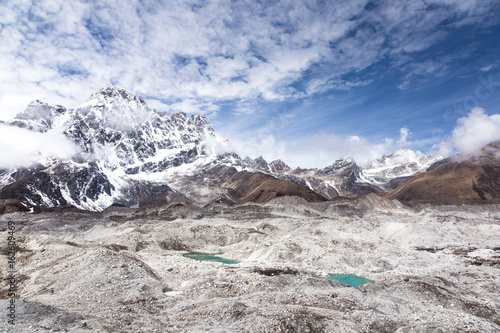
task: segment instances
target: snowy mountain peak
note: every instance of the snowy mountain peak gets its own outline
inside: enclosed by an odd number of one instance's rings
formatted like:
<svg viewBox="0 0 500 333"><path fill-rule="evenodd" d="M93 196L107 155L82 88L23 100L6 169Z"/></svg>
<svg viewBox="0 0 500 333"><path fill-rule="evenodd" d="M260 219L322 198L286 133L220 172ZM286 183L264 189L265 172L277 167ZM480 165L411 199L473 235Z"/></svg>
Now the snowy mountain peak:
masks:
<svg viewBox="0 0 500 333"><path fill-rule="evenodd" d="M352 157L348 156L344 156L343 158L339 159L338 159L332 164L331 168L335 169L336 170L344 168L349 167L356 164L355 160Z"/></svg>
<svg viewBox="0 0 500 333"><path fill-rule="evenodd" d="M430 165L444 158L439 156L426 155L418 151L416 152L406 148L402 148L389 155L386 155L366 165L363 170L360 176L362 180L369 182L380 183L384 183L395 178L412 176L417 173L425 171Z"/></svg>
<svg viewBox="0 0 500 333"><path fill-rule="evenodd" d="M50 121L52 118L52 108L46 101L42 99L37 99L39 100L32 101L23 112L17 114L15 118L21 120L34 120L32 121L41 120Z"/></svg>
<svg viewBox="0 0 500 333"><path fill-rule="evenodd" d="M292 170L290 167L280 159L275 160L269 163L261 156L260 156L255 159L253 159L246 157L243 161L247 168L251 170L260 171L278 176L280 174L286 173Z"/></svg>
<svg viewBox="0 0 500 333"><path fill-rule="evenodd" d="M369 169L378 168L385 166L389 167L400 164L406 164L415 163L420 165L427 164L429 160L438 160L442 157L436 157L429 155L424 154L419 151L415 152L407 148L402 148L389 155L385 155L379 159L376 160L368 164L365 169Z"/></svg>
<svg viewBox="0 0 500 333"><path fill-rule="evenodd" d="M130 131L140 126L150 119L153 114L143 99L131 92L125 89L113 87L106 87L91 95L87 101L76 108L75 112L81 115L83 119L100 126L125 131Z"/></svg>
<svg viewBox="0 0 500 333"><path fill-rule="evenodd" d="M268 171L269 170L269 166L266 160L261 156L259 156L253 161L256 163L257 169L264 171Z"/></svg>
<svg viewBox="0 0 500 333"><path fill-rule="evenodd" d="M186 122L187 114L184 112L177 112L179 113L172 114L170 118L173 123L177 125L182 125Z"/></svg>
<svg viewBox="0 0 500 333"><path fill-rule="evenodd" d="M423 154L419 151L416 151L416 152L405 147L404 147L397 150L393 153L387 156L388 157L392 158L398 156L403 156L409 158L414 158Z"/></svg>
<svg viewBox="0 0 500 333"><path fill-rule="evenodd" d="M200 128L207 126L205 125L210 125L208 119L200 114L196 114L198 115L193 115L187 120L187 124L189 125L193 125Z"/></svg>
<svg viewBox="0 0 500 333"><path fill-rule="evenodd" d="M206 135L215 136L215 132L207 118L200 114L196 114L198 115L193 115L188 118L185 124L189 127L193 127L196 131L201 133L205 133Z"/></svg>
<svg viewBox="0 0 500 333"><path fill-rule="evenodd" d="M50 106L47 101L43 98L35 100L30 103L29 103L28 107L33 106L45 106L49 107Z"/></svg>
<svg viewBox="0 0 500 333"><path fill-rule="evenodd" d="M114 87L106 87L91 95L87 101L74 109L67 109L61 106L52 106L42 100L34 101L8 125L22 127L34 132L45 132L70 144L70 152L62 157L47 156L36 160L36 166L33 170L9 171L0 169L0 189L8 199L13 195L31 205L56 206L70 204L82 209L101 210L114 203L133 204L153 200L158 197L158 193L182 193L181 188L204 198L205 192L196 181L203 181L204 186L214 186L205 179L213 171L213 178L231 176L231 173L245 169L249 171L267 173L283 181L290 181L308 188L328 198L337 196L381 191L387 181L398 177L414 175L441 158L426 155L404 148L371 163L362 170L351 157L347 156L322 169L292 169L279 159L269 163L261 156L255 159L247 158L243 160L231 150L226 141L216 134L207 118L200 114L188 116L184 111L169 115L149 109L144 100L128 90Z"/></svg>
<svg viewBox="0 0 500 333"><path fill-rule="evenodd" d="M15 126L38 132L45 132L53 128L54 122L58 117L66 112L66 108L60 105L52 106L42 99L37 99L39 100L32 101L23 112L17 114L11 124L15 125Z"/></svg>
<svg viewBox="0 0 500 333"><path fill-rule="evenodd" d="M281 173L290 171L291 169L289 166L280 159L276 160L275 160L270 163L269 162L269 167L273 173Z"/></svg>
<svg viewBox="0 0 500 333"><path fill-rule="evenodd" d="M203 115L193 115L189 117L184 113L177 113L170 116L151 110L143 99L128 90L114 87L106 87L91 95L87 101L76 108L68 110L59 106L51 106L43 100L34 101L8 125L22 127L35 132L47 132L56 128L62 139L75 146L74 153L64 158L58 158L38 160L37 168L31 174L30 178L25 178L0 170L0 186L4 187L13 182L24 181L22 186L26 190L18 195L23 199L33 205L55 206L69 204L85 209L100 210L115 202L135 202L156 197L150 188L160 191L173 191L166 184L169 175L189 173L211 163L239 165L241 161L237 155L229 153L224 139L216 135L208 120ZM37 181L41 176L44 182ZM137 197L138 190L141 194Z"/></svg>
<svg viewBox="0 0 500 333"><path fill-rule="evenodd" d="M36 100L29 105L26 110L18 115L11 125L39 132L46 132L58 126L70 140L77 144L83 153L96 157L109 168L113 170L118 168L134 166L134 170L128 172L136 173L145 168L150 171L162 170L174 164L179 165L187 161L166 162L165 157L170 160L176 157L172 150L178 153L186 154L197 146L208 136L215 137L215 133L208 120L203 115L194 115L188 118L187 114L182 112L174 114L170 117L162 113L150 110L145 101L135 94L128 90L115 87L106 87L93 94L82 104L76 108L68 110L61 106L52 106L42 100ZM84 160L89 157L75 156L76 160ZM196 159L196 154L191 153L189 161Z"/></svg>
<svg viewBox="0 0 500 333"><path fill-rule="evenodd" d="M121 100L129 103L133 101L136 103L138 103L146 105L146 102L140 97L134 93L126 89L112 86L107 87L103 88L98 91L90 96L89 100Z"/></svg>

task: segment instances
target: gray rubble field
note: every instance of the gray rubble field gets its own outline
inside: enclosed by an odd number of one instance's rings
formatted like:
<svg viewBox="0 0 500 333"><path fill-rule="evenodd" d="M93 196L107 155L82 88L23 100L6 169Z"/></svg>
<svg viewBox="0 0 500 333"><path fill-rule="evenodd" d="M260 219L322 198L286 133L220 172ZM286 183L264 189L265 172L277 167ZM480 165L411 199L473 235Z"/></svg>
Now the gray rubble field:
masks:
<svg viewBox="0 0 500 333"><path fill-rule="evenodd" d="M2 251L0 258L1 282L1 309L0 331L5 332L500 332L500 213L497 206L448 206L411 209L399 207L366 210L361 214L332 212L305 217L305 208L276 203L265 206L267 214L243 214L244 209L210 217L167 219L158 214L138 215L126 209L105 214L76 212L28 214L13 213L0 216ZM8 291L6 246L8 221L15 222L18 247L16 262L19 282L16 303L16 323L14 327L7 322ZM326 278L330 274L353 274L375 281L355 288ZM236 264L195 260L183 255L193 251L210 253L240 262Z"/></svg>

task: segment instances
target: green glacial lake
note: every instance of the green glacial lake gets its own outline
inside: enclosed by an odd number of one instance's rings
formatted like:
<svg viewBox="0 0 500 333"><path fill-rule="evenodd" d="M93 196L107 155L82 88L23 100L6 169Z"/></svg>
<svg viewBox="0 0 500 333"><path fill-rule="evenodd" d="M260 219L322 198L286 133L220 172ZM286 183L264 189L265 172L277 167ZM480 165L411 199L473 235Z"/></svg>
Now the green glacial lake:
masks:
<svg viewBox="0 0 500 333"><path fill-rule="evenodd" d="M188 253L183 254L184 257L200 261L205 261L220 262L226 264L237 264L240 262L235 260L224 258L217 255L223 254L221 253L214 253L194 252L190 252Z"/></svg>
<svg viewBox="0 0 500 333"><path fill-rule="evenodd" d="M372 283L376 281L371 280L351 274L329 274L329 276L325 279L328 280L335 280L348 285L352 287L357 287L364 284L368 283Z"/></svg>

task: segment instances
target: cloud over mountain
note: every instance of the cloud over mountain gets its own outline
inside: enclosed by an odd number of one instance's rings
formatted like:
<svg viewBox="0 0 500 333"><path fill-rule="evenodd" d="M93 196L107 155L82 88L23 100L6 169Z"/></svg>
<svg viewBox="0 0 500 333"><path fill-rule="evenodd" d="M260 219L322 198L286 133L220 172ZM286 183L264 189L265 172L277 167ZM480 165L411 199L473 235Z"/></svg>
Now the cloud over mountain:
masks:
<svg viewBox="0 0 500 333"><path fill-rule="evenodd" d="M69 158L78 153L78 148L70 139L57 129L55 129L42 133L33 132L26 129L10 126L0 124L0 145L2 153L0 155L0 169L7 169L24 166L28 167L34 163L47 158L54 157L64 159Z"/></svg>
<svg viewBox="0 0 500 333"><path fill-rule="evenodd" d="M466 117L458 118L457 125L448 139L437 145L441 154L448 155L454 151L455 151L468 155L475 152L483 146L489 143L500 139L500 114L496 114L490 115L486 114L485 110L481 108L474 108Z"/></svg>

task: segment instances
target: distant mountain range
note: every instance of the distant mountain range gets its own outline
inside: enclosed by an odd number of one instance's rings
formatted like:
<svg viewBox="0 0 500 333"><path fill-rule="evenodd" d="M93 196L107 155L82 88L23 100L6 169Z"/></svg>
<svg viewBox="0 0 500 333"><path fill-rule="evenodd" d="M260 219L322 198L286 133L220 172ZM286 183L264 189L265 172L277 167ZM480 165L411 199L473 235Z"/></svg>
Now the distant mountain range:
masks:
<svg viewBox="0 0 500 333"><path fill-rule="evenodd" d="M389 196L403 201L435 196L443 196L441 192L422 189L423 182L431 189L436 177L450 168L455 162L403 149L375 161L362 168L351 157L345 157L322 169L292 169L280 159L269 163L262 158L242 158L228 149L227 141L216 133L206 118L201 115L188 116L184 113L177 113L170 116L151 110L141 98L127 90L114 87L106 87L92 95L85 103L74 109L51 105L39 100L32 102L26 110L4 125L19 127L35 133L60 130L75 146L75 154L69 158L40 158L33 166L0 170L0 206L13 205L20 209L32 210L42 207L73 206L80 209L100 211L112 205L136 206L159 205L174 201L183 201L201 204L218 203L235 204L249 202L266 202L279 196L298 196L310 201L324 201L340 196L353 196L357 194L392 191ZM495 198L498 155L493 154L488 161L483 158L479 169L474 169L473 191L479 199ZM437 163L445 164L432 171L424 172ZM463 173L467 174L471 164L463 164ZM499 148L494 145L487 149Z"/></svg>

